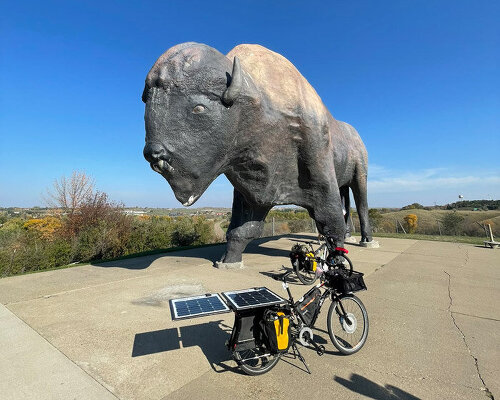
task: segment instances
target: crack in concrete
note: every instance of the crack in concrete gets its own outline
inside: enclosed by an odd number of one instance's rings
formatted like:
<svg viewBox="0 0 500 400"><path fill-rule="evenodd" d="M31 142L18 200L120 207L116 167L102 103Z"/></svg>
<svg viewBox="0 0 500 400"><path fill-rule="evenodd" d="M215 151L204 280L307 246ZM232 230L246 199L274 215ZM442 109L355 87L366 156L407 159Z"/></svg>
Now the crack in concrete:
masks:
<svg viewBox="0 0 500 400"><path fill-rule="evenodd" d="M478 358L474 356L467 342L465 335L456 322L454 314L451 310L453 303L453 299L451 293L451 275L447 271L443 271L448 277L448 294L450 301L447 311L448 311L452 319L454 325L459 332L470 356L473 358L476 370L477 375L481 382L482 382L482 386L480 390L484 391L486 396L493 400L495 399L493 395L486 385L480 371L478 362ZM466 265L468 258L466 258L466 262L462 266Z"/></svg>
<svg viewBox="0 0 500 400"><path fill-rule="evenodd" d="M481 316L469 314L467 313L463 313L455 311L453 314L456 314L470 317L475 318L486 320L494 321L496 322L500 322L500 319L496 319L494 318Z"/></svg>

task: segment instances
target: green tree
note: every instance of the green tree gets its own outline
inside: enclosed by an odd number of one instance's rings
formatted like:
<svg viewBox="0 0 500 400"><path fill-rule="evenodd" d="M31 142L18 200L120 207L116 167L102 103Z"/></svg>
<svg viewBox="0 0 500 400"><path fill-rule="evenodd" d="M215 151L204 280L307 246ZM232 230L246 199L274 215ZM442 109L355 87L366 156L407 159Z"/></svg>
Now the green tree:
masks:
<svg viewBox="0 0 500 400"><path fill-rule="evenodd" d="M418 203L412 203L412 204L402 207L401 211L402 210L418 209L422 209L426 208L422 205Z"/></svg>
<svg viewBox="0 0 500 400"><path fill-rule="evenodd" d="M465 218L457 212L453 211L447 213L440 221L443 226L444 233L450 235L459 235L462 231L462 224Z"/></svg>
<svg viewBox="0 0 500 400"><path fill-rule="evenodd" d="M373 228L378 228L382 219L383 218L381 213L378 209L372 208L371 207L368 214L370 222Z"/></svg>

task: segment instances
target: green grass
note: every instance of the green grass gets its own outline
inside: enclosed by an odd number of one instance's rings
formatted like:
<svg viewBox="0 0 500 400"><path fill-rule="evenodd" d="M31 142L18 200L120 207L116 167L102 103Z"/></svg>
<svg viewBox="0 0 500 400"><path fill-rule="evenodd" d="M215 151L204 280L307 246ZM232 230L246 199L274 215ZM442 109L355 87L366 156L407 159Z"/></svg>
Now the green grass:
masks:
<svg viewBox="0 0 500 400"><path fill-rule="evenodd" d="M464 236L452 236L436 235L414 234L383 233L376 233L372 236L377 237L382 237L393 238L406 239L423 240L436 241L447 242L464 243L480 245L483 245L485 238L478 237Z"/></svg>

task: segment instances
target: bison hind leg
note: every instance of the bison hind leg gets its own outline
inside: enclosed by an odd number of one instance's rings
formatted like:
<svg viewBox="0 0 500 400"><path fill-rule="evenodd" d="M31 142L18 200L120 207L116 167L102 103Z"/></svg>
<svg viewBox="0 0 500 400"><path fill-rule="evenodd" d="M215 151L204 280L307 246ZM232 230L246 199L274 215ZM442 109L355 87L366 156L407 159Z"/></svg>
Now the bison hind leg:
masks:
<svg viewBox="0 0 500 400"><path fill-rule="evenodd" d="M349 190L351 189L347 185L340 188L340 194L343 207L345 225L346 227L345 239L345 243L357 243L357 241L352 235L352 229L353 225L350 210L350 195Z"/></svg>

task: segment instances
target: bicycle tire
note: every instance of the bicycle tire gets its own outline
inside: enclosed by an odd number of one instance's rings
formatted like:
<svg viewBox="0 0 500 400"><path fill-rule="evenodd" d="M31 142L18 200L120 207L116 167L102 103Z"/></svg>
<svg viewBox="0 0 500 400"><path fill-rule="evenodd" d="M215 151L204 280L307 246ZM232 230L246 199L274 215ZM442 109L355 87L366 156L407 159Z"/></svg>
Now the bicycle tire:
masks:
<svg viewBox="0 0 500 400"><path fill-rule="evenodd" d="M263 356L269 352L259 347L257 347L252 349L239 351L233 351L233 356L240 368L247 374L253 376L261 375L268 372L277 364L281 357L282 353L274 354L269 354L269 356Z"/></svg>
<svg viewBox="0 0 500 400"><path fill-rule="evenodd" d="M349 355L357 352L363 347L367 339L369 328L369 321L367 311L361 300L356 296L352 294L340 296L339 300L334 300L330 306L327 319L328 330L330 338L335 347L343 354ZM338 301L341 301L344 308L350 319L353 319L354 326L348 324L344 317L342 316Z"/></svg>
<svg viewBox="0 0 500 400"><path fill-rule="evenodd" d="M293 264L293 268L296 275L300 282L306 285L309 285L315 282L317 278L316 273L315 271L308 271L304 269L302 263L298 260L296 260Z"/></svg>
<svg viewBox="0 0 500 400"><path fill-rule="evenodd" d="M342 268L347 269L349 272L349 276L351 276L353 272L353 264L351 260L344 254L338 254L340 255L336 255L334 259L338 260L341 258L345 259L345 261L347 261L349 268L346 268L345 262L343 262L341 263L342 267L339 268ZM333 264L334 267L337 266L337 268L339 264L338 262L334 262ZM331 265L332 265L332 264L328 264Z"/></svg>

